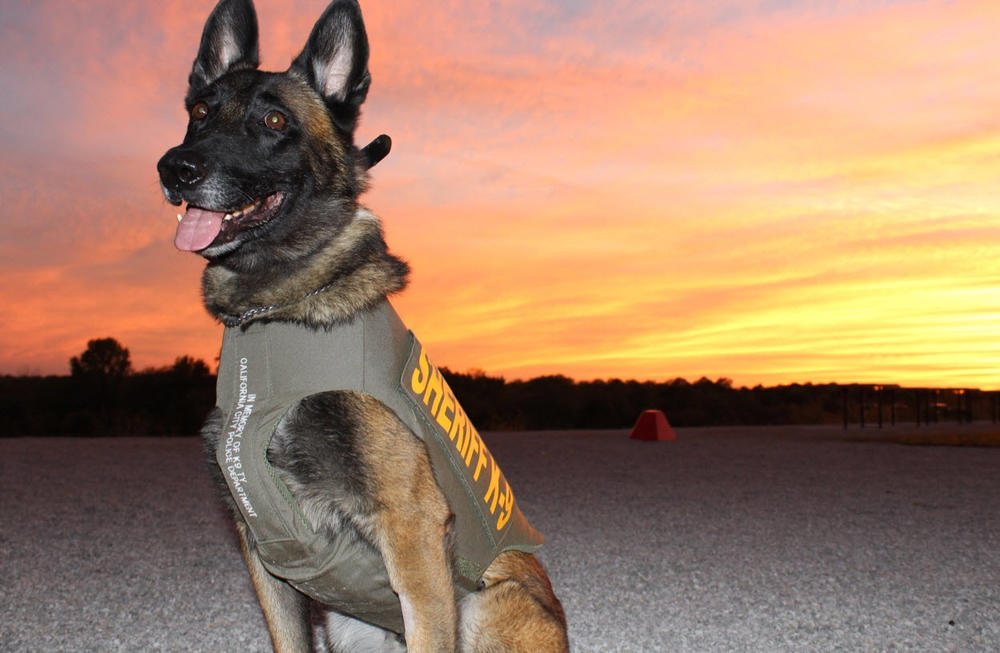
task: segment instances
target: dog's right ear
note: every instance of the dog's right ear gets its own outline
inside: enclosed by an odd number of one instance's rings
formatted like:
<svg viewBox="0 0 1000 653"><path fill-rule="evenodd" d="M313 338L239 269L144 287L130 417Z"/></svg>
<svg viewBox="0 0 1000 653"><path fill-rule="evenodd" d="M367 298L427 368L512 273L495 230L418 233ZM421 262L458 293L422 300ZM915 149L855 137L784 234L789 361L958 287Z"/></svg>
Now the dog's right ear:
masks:
<svg viewBox="0 0 1000 653"><path fill-rule="evenodd" d="M220 0L206 22L203 32L200 47L189 78L189 94L207 86L229 71L239 68L256 68L259 64L257 16L251 0Z"/></svg>

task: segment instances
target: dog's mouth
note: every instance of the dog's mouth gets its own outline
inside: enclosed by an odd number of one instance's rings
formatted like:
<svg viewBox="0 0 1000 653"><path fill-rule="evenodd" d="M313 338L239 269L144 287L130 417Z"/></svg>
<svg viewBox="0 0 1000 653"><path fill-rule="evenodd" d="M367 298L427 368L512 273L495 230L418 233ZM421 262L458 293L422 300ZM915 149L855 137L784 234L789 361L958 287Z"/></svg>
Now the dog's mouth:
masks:
<svg viewBox="0 0 1000 653"><path fill-rule="evenodd" d="M273 192L237 209L225 210L215 210L189 204L184 215L178 214L178 223L175 239L175 245L179 250L197 252L212 246L231 242L240 231L261 226L271 220L279 212L286 195L281 192Z"/></svg>

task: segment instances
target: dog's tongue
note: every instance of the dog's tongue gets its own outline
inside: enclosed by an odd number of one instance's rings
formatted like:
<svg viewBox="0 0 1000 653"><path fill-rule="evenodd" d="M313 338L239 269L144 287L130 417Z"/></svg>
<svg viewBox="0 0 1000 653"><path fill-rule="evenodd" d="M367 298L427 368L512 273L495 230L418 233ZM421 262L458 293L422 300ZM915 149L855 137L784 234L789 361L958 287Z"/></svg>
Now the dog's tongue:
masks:
<svg viewBox="0 0 1000 653"><path fill-rule="evenodd" d="M179 250L188 251L199 251L209 246L219 234L225 213L208 210L189 206L186 213L178 224L175 239L175 245Z"/></svg>

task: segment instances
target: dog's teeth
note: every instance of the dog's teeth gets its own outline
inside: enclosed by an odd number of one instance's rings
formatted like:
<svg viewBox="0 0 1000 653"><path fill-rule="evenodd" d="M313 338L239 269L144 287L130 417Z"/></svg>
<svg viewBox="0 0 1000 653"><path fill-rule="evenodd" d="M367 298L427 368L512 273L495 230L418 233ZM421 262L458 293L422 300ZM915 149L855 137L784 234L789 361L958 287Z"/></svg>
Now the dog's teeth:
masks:
<svg viewBox="0 0 1000 653"><path fill-rule="evenodd" d="M229 221L241 218L257 208L260 204L260 201L226 214L223 219L225 221Z"/></svg>
<svg viewBox="0 0 1000 653"><path fill-rule="evenodd" d="M183 218L182 214L178 213L177 216L178 222L182 222Z"/></svg>

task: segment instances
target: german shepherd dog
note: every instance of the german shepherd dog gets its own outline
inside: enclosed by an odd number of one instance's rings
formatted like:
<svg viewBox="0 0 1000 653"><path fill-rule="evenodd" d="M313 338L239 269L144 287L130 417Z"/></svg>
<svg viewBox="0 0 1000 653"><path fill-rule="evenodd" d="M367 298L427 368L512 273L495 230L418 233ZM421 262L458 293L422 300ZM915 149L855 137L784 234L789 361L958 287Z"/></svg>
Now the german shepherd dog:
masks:
<svg viewBox="0 0 1000 653"><path fill-rule="evenodd" d="M255 323L276 323L319 332L350 322L407 285L408 265L388 252L379 221L358 203L367 185L368 169L388 152L389 138L382 136L362 150L355 146L353 134L369 87L368 40L356 0L334 0L316 24L304 48L284 73L258 71L258 27L251 0L221 0L208 18L190 77L185 104L190 119L183 143L167 151L157 166L166 201L188 207L178 222L175 246L207 258L202 287L206 309L224 324L244 329ZM565 615L544 571L531 553L506 549L489 562L475 590L458 590L452 508L435 475L426 444L382 402L357 391L320 392L297 401L277 422L265 453L269 464L318 532L359 543L381 558L403 625L396 633L317 601L265 567L261 545L227 488L245 561L276 652L313 650L313 622L324 626L327 647L334 651L489 652L551 652L568 650ZM220 408L214 409L203 430L207 449L214 452L227 430ZM227 486L223 470L212 465L222 488Z"/></svg>

